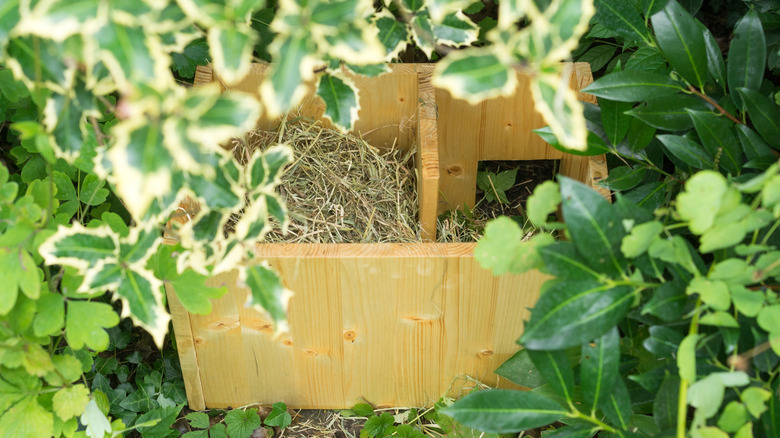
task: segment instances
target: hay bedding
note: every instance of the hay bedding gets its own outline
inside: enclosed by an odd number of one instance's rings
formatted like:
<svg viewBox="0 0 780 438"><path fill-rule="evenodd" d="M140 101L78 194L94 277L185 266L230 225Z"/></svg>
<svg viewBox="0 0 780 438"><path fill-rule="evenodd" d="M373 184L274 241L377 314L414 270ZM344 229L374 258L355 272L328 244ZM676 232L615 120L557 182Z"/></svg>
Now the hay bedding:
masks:
<svg viewBox="0 0 780 438"><path fill-rule="evenodd" d="M265 241L295 243L348 243L413 242L418 241L416 178L413 166L414 147L405 152L395 148L381 151L357 137L325 128L319 123L303 117L283 122L275 131L259 130L252 131L243 140L234 140L232 144L234 154L240 162L246 162L257 148L263 150L279 142L287 142L294 150L294 160L284 173L279 190L287 205L291 222L286 236L276 227L266 235Z"/></svg>

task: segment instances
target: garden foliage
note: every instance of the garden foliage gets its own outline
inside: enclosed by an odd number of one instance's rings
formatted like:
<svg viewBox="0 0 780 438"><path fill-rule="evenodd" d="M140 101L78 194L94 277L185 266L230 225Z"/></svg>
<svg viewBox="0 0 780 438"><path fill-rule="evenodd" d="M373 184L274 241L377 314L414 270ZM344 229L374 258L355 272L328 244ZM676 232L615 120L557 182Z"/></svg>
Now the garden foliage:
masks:
<svg viewBox="0 0 780 438"><path fill-rule="evenodd" d="M780 173L778 167L780 128L776 86L764 75L776 67L776 26L778 11L766 2L751 2L732 29L733 37L724 57L712 33L692 15L702 2L596 1L595 28L621 42L629 55L615 62L612 70L584 90L599 97L599 106L587 106L585 112L589 133L587 154L608 153L617 165L602 184L614 191L614 203L578 182L563 177L539 186L528 202L528 216L538 227L562 230L567 238L559 242L542 233L523 243L523 233L515 223L505 218L490 223L475 253L481 264L498 275L540 269L553 277L544 284L518 343L525 347L500 367L496 373L532 391L489 390L472 393L443 412L472 427L496 433L515 432L559 422L564 424L549 437L657 437L780 437L780 249ZM560 206L564 224L548 219ZM556 144L543 128L539 133Z"/></svg>
<svg viewBox="0 0 780 438"><path fill-rule="evenodd" d="M307 83L313 85L327 106L325 115L343 130L353 126L361 102L352 82L353 74L377 75L387 71L386 64L412 45L429 56L472 44L483 45L450 54L438 65L433 81L471 102L512 92L517 85L513 68L521 65L535 73L532 88L539 110L566 147L584 149L586 132L583 110L558 68L584 32L594 9L591 0L501 1L497 23L485 35L463 12L471 0L406 0L374 4L367 0L281 1L274 5L255 0L104 1L100 0L4 0L0 5L0 129L3 138L0 188L0 435L24 437L63 436L111 437L133 428L148 436L173 432L162 426L183 403L180 392L139 380L135 386L112 373L112 385L102 385L96 364L108 356L98 354L112 347L108 331L126 317L149 333L159 348L170 325L162 286L172 286L179 301L192 313L205 314L226 288L206 286L207 278L236 269L240 283L249 290L247 305L265 313L280 331L285 329L288 292L271 269L252 260L253 246L269 229L272 218L283 227L288 222L285 206L274 190L292 152L283 143L240 163L220 145L252 128L259 115L280 116L300 102ZM221 93L219 86L192 88L180 82L194 74L195 65L212 64L222 85L235 84L250 70L254 54L274 61L260 89L262 102L238 92ZM139 388L146 390L145 406L117 400ZM141 412L146 408L166 410L149 416ZM176 245L163 245L165 236L179 241Z"/></svg>

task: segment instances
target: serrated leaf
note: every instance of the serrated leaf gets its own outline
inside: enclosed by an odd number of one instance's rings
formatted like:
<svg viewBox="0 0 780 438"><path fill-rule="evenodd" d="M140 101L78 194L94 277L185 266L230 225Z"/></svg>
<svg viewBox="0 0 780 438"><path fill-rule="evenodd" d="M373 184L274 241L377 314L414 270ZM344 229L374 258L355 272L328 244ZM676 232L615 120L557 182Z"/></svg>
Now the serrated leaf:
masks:
<svg viewBox="0 0 780 438"><path fill-rule="evenodd" d="M506 217L500 217L486 224L484 237L479 242L475 251L475 257L484 269L490 269L494 275L501 275L508 272L519 274L541 266L541 258L537 252L537 248L554 243L554 239L549 234L538 234L528 241L523 243L524 233L517 223Z"/></svg>
<svg viewBox="0 0 780 438"><path fill-rule="evenodd" d="M231 438L249 438L255 429L261 427L261 420L256 410L249 409L245 410L237 409L233 410L229 411L225 417L225 421L227 432Z"/></svg>
<svg viewBox="0 0 780 438"><path fill-rule="evenodd" d="M131 89L134 83L158 83L154 85L161 86L171 79L168 70L170 59L162 50L157 35L146 31L141 26L125 26L109 20L93 35L98 46L98 57L109 71L121 89Z"/></svg>
<svg viewBox="0 0 780 438"><path fill-rule="evenodd" d="M80 416L84 411L89 400L90 391L82 384L77 384L72 386L63 388L56 392L53 398L53 411L61 420L66 421L73 417Z"/></svg>
<svg viewBox="0 0 780 438"><path fill-rule="evenodd" d="M387 63L381 63L379 64L358 65L352 64L345 64L348 69L356 74L368 77L377 77L382 75L391 71Z"/></svg>
<svg viewBox="0 0 780 438"><path fill-rule="evenodd" d="M35 319L33 321L33 333L37 336L44 336L53 335L59 332L62 328L64 324L64 301L62 295L49 293L40 297L37 302Z"/></svg>
<svg viewBox="0 0 780 438"><path fill-rule="evenodd" d="M274 322L277 332L283 332L287 330L287 306L292 294L291 290L286 289L279 274L268 267L260 264L240 268L239 273L239 281L250 290L246 305L258 311L267 313Z"/></svg>
<svg viewBox="0 0 780 438"><path fill-rule="evenodd" d="M471 44L476 41L479 31L477 25L460 11L446 15L441 22L435 22L433 25L433 34L438 44L444 44L456 47L466 46Z"/></svg>
<svg viewBox="0 0 780 438"><path fill-rule="evenodd" d="M567 148L582 151L588 149L588 131L584 116L584 109L575 92L568 85L568 76L564 75L547 73L548 74L538 74L531 82L531 92L533 96L535 109L541 114L552 132L556 137L561 145Z"/></svg>
<svg viewBox="0 0 780 438"><path fill-rule="evenodd" d="M181 53L172 53L172 69L178 73L182 78L193 78L197 66L207 65L210 60L209 53L209 46L204 40L197 40L188 44Z"/></svg>
<svg viewBox="0 0 780 438"><path fill-rule="evenodd" d="M675 0L669 0L664 9L652 15L651 19L658 44L669 62L678 73L689 82L703 90L707 75L707 54L703 35L692 15Z"/></svg>
<svg viewBox="0 0 780 438"><path fill-rule="evenodd" d="M743 96L738 92L741 87L752 90L758 90L764 77L764 71L766 66L767 46L766 38L760 18L755 10L751 10L738 21L734 29L734 36L730 43L728 55L727 72L728 87L735 104L739 107L743 106Z"/></svg>
<svg viewBox="0 0 780 438"><path fill-rule="evenodd" d="M599 97L622 102L637 102L659 97L676 94L684 89L669 77L658 74L633 71L621 71L606 75L592 83L582 91Z"/></svg>
<svg viewBox="0 0 780 438"><path fill-rule="evenodd" d="M532 312L531 318L518 342L530 349L561 349L579 345L601 336L617 323L629 310L633 302L634 294L630 288L625 286L611 287L592 280L564 280L552 284L541 296Z"/></svg>
<svg viewBox="0 0 780 438"><path fill-rule="evenodd" d="M646 25L639 12L632 3L618 0L595 0L594 4L596 7L596 19L601 25L631 41L635 41L642 40L646 42L650 41Z"/></svg>
<svg viewBox="0 0 780 438"><path fill-rule="evenodd" d="M203 429L208 428L210 424L209 420L209 416L205 413L201 412L193 412L186 415L185 417L188 421L191 427Z"/></svg>
<svg viewBox="0 0 780 438"><path fill-rule="evenodd" d="M387 59L392 59L405 50L410 37L407 26L397 20L387 9L384 9L377 14L374 22L378 30L378 38L385 48Z"/></svg>
<svg viewBox="0 0 780 438"><path fill-rule="evenodd" d="M136 269L123 269L123 278L115 292L116 296L123 302L124 316L130 316L136 325L141 325L152 337L160 348L166 333L170 317L162 305L161 282L149 272L136 267Z"/></svg>
<svg viewBox="0 0 780 438"><path fill-rule="evenodd" d="M450 54L437 64L432 80L435 86L447 89L455 97L467 100L470 104L475 104L489 98L500 96L507 96L513 93L517 84L516 74L502 62L498 55L488 50L473 48L468 48Z"/></svg>
<svg viewBox="0 0 780 438"><path fill-rule="evenodd" d="M326 106L324 116L331 120L335 127L343 131L348 131L353 129L358 117L358 112L360 108L359 97L357 88L352 81L344 77L339 77L326 73L321 77L317 90L317 95L324 101Z"/></svg>
<svg viewBox="0 0 780 438"><path fill-rule="evenodd" d="M66 316L66 338L70 347L80 349L86 346L96 351L103 351L109 346L109 338L104 329L116 326L119 322L119 318L110 305L98 302L79 301L71 300L68 304Z"/></svg>
<svg viewBox="0 0 780 438"><path fill-rule="evenodd" d="M21 437L28 438L47 437L53 435L53 414L39 404L36 396L28 396L13 406L0 417L0 436L11 437Z"/></svg>
<svg viewBox="0 0 780 438"><path fill-rule="evenodd" d="M511 433L549 424L565 416L567 412L553 401L546 397L530 392L495 389L480 391L475 391L448 407L439 410L440 413L451 417L460 423L490 433Z"/></svg>

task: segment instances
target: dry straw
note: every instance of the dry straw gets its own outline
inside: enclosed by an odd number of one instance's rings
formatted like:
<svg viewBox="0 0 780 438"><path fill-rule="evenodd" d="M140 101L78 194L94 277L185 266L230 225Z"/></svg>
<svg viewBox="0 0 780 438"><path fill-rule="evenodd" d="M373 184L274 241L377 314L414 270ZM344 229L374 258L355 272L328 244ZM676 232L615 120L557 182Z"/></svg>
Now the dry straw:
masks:
<svg viewBox="0 0 780 438"><path fill-rule="evenodd" d="M245 162L256 149L264 149L278 143L288 143L294 150L294 160L283 176L280 192L286 202L291 220L288 235L283 235L277 226L265 237L266 242L309 243L324 243L411 242L418 241L416 180L413 164L414 146L407 151L393 148L383 151L370 145L360 138L322 127L322 123L303 117L282 121L277 130L254 130L243 139L233 141L233 152L240 162Z"/></svg>

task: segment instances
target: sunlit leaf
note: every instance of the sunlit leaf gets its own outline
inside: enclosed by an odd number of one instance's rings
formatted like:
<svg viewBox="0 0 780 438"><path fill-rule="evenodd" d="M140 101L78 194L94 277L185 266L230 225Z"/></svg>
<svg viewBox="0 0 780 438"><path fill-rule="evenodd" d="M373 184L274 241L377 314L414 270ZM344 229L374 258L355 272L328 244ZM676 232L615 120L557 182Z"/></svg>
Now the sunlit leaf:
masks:
<svg viewBox="0 0 780 438"><path fill-rule="evenodd" d="M352 130L358 117L358 112L360 108L359 97L357 88L351 80L342 76L335 76L327 73L320 77L317 93L323 100L326 106L324 116L331 120L336 127L344 131Z"/></svg>
<svg viewBox="0 0 780 438"><path fill-rule="evenodd" d="M433 78L434 85L448 90L453 96L464 99L473 104L494 97L511 95L514 91L517 84L516 74L498 56L488 50L475 48L469 48L450 54L437 64Z"/></svg>
<svg viewBox="0 0 780 438"><path fill-rule="evenodd" d="M239 268L239 280L243 286L249 289L249 295L247 301L247 306L269 315L275 324L277 333L287 331L287 309L289 301L293 294L290 290L286 289L279 274L263 264L257 264Z"/></svg>
<svg viewBox="0 0 780 438"><path fill-rule="evenodd" d="M70 347L78 350L85 346L96 351L103 351L109 346L109 337L104 329L116 326L119 322L119 317L109 304L98 302L80 301L72 300L68 302L66 317L66 338Z"/></svg>

